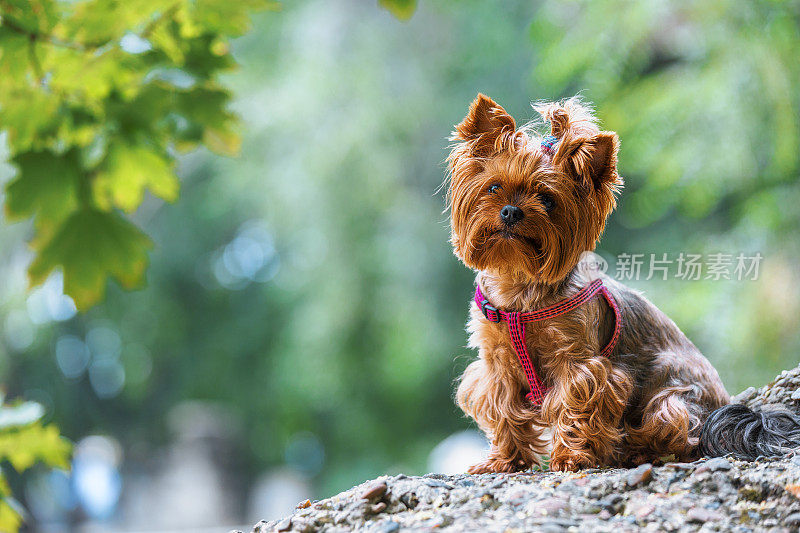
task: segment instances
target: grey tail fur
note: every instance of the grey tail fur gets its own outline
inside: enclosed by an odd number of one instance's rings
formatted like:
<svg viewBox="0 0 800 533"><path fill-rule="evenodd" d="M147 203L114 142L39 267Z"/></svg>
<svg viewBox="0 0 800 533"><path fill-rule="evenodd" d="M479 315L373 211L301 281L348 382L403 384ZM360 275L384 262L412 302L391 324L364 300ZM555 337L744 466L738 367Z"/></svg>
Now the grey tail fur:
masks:
<svg viewBox="0 0 800 533"><path fill-rule="evenodd" d="M741 404L730 404L717 409L711 413L704 423L700 437L699 451L702 455L714 457L732 454L740 459L753 460L761 456L777 456L785 454L800 446L800 417L786 411L775 411L753 410Z"/></svg>

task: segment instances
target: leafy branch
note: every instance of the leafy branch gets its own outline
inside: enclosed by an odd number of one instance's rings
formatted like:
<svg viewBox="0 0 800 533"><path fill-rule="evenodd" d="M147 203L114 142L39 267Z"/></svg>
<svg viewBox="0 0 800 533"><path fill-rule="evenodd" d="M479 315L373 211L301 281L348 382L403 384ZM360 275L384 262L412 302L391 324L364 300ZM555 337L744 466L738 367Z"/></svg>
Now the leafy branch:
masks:
<svg viewBox="0 0 800 533"><path fill-rule="evenodd" d="M55 268L63 270L65 289L82 311L102 300L109 276L128 288L142 285L151 242L129 219L144 199L146 192L169 202L176 201L180 186L174 170L177 153L203 146L228 156L238 152L238 118L228 110L232 94L218 82L219 74L236 66L226 41L247 32L250 12L273 5L270 0L130 0L124 3L110 0L0 0L0 128L6 132L10 153L18 174L6 187L5 213L9 220L34 219L34 234L30 244L36 255L29 269L30 285L42 283Z"/></svg>

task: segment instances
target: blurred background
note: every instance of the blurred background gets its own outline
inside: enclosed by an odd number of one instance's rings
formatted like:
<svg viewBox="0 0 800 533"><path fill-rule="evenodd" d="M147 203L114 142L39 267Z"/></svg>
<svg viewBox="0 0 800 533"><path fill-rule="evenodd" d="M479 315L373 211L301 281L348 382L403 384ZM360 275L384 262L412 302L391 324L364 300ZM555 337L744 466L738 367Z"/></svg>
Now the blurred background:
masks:
<svg viewBox="0 0 800 533"><path fill-rule="evenodd" d="M621 134L620 169L627 185L597 252L613 266L618 253L762 254L758 280L630 280L677 323L717 367L730 393L761 384L800 361L800 271L799 102L800 3L759 1L434 2L422 0L408 22L399 20L371 1L297 0L253 17L253 30L232 43L240 69L224 76L244 123L241 155L230 159L199 149L179 158L180 198L174 206L148 196L132 218L155 242L145 289L127 293L111 283L105 302L79 315L56 272L41 287L26 291L31 223L0 224L0 370L7 395L37 401L75 447L71 472L35 469L10 481L29 513L29 530L217 530L286 515L300 500L324 498L381 474L459 471L482 452L485 443L453 403L454 381L472 357L463 330L473 277L451 254L442 193L449 133L478 91L489 94L522 123L535 117L530 102L580 94L595 105L603 126ZM13 177L14 168L3 166L3 181Z"/></svg>

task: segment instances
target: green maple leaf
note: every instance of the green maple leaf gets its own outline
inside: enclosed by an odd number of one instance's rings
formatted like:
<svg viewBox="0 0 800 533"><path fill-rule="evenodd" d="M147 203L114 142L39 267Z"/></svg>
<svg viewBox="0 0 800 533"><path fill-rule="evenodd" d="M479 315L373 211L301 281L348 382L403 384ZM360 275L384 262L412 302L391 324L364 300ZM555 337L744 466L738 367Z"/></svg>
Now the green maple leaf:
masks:
<svg viewBox="0 0 800 533"><path fill-rule="evenodd" d="M57 426L41 424L40 420L44 413L42 406L34 402L16 402L10 405L2 404L2 394L0 394L0 462L8 462L17 472L22 473L38 462L48 466L65 469L69 468L71 447L71 443L59 435ZM21 525L24 509L12 496L12 492L3 472L0 469L0 532L16 532Z"/></svg>
<svg viewBox="0 0 800 533"><path fill-rule="evenodd" d="M23 35L5 27L0 27L0 45L2 48L2 54L0 54L0 86L7 85L13 85L16 80L23 79L29 67L28 61L30 41Z"/></svg>
<svg viewBox="0 0 800 533"><path fill-rule="evenodd" d="M4 130L8 131L8 143L13 152L18 152L33 149L41 149L52 144L61 123L60 104L58 97L49 93L24 89L12 91L3 96L3 100L0 106L0 124Z"/></svg>
<svg viewBox="0 0 800 533"><path fill-rule="evenodd" d="M149 189L154 195L172 203L178 198L179 182L174 174L173 163L149 147L118 142L109 147L108 154L93 183L93 189L95 200L100 207L106 210L117 207L127 212L134 212L142 202L145 188Z"/></svg>
<svg viewBox="0 0 800 533"><path fill-rule="evenodd" d="M391 12L398 20L406 20L410 19L416 9L417 0L378 0L379 5Z"/></svg>
<svg viewBox="0 0 800 533"><path fill-rule="evenodd" d="M277 9L279 4L271 0L241 0L234 2L227 0L195 0L183 14L184 26L199 27L215 32L222 33L234 36L243 34L249 29L250 23L248 12L270 8Z"/></svg>
<svg viewBox="0 0 800 533"><path fill-rule="evenodd" d="M18 530L22 523L21 513L18 511L19 505L16 501L11 498L6 498L0 501L0 531L14 532Z"/></svg>
<svg viewBox="0 0 800 533"><path fill-rule="evenodd" d="M3 431L0 435L0 458L8 461L18 473L25 471L36 463L41 462L49 466L65 469L69 468L69 458L71 447L70 443L60 435L56 425L43 425L38 422L12 431Z"/></svg>
<svg viewBox="0 0 800 533"><path fill-rule="evenodd" d="M59 37L68 40L73 40L91 46L100 46L110 41L119 39L126 31L144 26L160 14L168 11L176 5L183 4L186 0L128 0L121 2L111 2L107 0L88 0L75 3L71 16L65 18L59 30Z"/></svg>
<svg viewBox="0 0 800 533"><path fill-rule="evenodd" d="M8 19L17 27L25 31L33 33L40 32L48 33L58 20L59 11L57 2L54 0L5 0L2 4L3 17Z"/></svg>
<svg viewBox="0 0 800 533"><path fill-rule="evenodd" d="M82 170L75 152L71 151L64 154L58 154L48 151L32 151L20 153L11 160L18 170L16 178L7 185L5 207L6 215L9 220L19 220L35 216L36 237L32 244L36 248L50 239L64 219L78 207L77 192Z"/></svg>
<svg viewBox="0 0 800 533"><path fill-rule="evenodd" d="M30 267L28 272L31 285L37 285L43 282L54 268L61 267L64 279L64 291L72 297L78 309L85 310L103 298L108 276L114 277L124 288L129 289L142 285L144 272L148 262L147 252L152 246L150 239L131 223L115 212L106 212L85 208L70 215L52 239L43 247Z"/></svg>
<svg viewBox="0 0 800 533"><path fill-rule="evenodd" d="M220 154L233 156L237 155L241 147L241 140L236 130L238 122L237 117L226 108L231 99L230 92L213 85L199 87L189 91L177 94L175 98L177 110L194 125L201 129L201 138L205 145L213 151Z"/></svg>

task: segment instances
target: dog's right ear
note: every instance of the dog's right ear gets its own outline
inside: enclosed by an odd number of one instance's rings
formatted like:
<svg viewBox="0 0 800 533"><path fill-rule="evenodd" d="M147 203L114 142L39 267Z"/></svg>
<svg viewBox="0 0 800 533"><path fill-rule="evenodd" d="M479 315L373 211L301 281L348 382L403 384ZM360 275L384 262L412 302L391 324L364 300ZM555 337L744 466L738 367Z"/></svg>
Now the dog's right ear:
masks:
<svg viewBox="0 0 800 533"><path fill-rule="evenodd" d="M504 108L485 95L479 93L477 97L472 103L468 113L464 120L456 126L451 138L453 140L472 142L471 150L474 155L484 156L489 155L498 148L497 141L503 134L513 134L517 128L514 119L506 112Z"/></svg>

